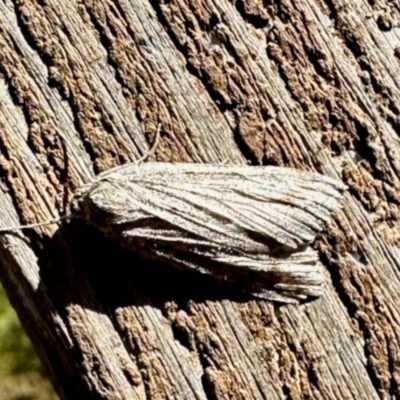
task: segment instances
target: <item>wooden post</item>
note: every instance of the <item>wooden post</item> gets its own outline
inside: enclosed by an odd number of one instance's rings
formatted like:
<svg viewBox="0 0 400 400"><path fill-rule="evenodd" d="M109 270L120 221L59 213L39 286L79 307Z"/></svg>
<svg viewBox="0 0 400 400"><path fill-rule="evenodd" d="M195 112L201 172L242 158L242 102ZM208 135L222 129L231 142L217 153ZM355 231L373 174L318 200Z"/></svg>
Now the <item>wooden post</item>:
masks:
<svg viewBox="0 0 400 400"><path fill-rule="evenodd" d="M345 205L316 244L326 268L326 293L321 299L302 306L289 306L232 297L222 287L211 288L196 277L147 263L113 245L78 221L0 236L0 279L46 367L61 399L387 399L400 398L399 197L400 156L399 133L400 78L399 41L394 21L399 18L399 6L358 0L353 2L301 0L266 1L106 1L98 0L70 1L0 0L0 225L5 226L40 222L66 213L74 190L100 172L140 158L148 149L160 124L162 136L154 157L156 161L212 163L223 162L283 165L314 170L343 180L350 188Z"/></svg>

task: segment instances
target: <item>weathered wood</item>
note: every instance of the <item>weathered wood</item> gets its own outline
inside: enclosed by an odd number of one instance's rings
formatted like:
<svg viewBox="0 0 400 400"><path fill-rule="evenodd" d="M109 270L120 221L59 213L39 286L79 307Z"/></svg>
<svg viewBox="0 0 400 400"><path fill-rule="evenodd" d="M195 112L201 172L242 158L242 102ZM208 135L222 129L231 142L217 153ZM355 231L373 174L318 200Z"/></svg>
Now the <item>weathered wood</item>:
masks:
<svg viewBox="0 0 400 400"><path fill-rule="evenodd" d="M172 0L168 1L64 1L4 0L0 2L0 179L1 226L38 222L66 213L73 190L103 170L140 158L149 149L159 123L162 137L155 155L155 160L200 162L265 163L312 169L343 180L350 188L343 211L339 212L317 244L326 267L327 289L323 298L307 305L282 307L262 301L240 299L220 287L212 287L195 276L149 264L122 251L77 221L0 237L0 279L50 374L61 399L284 399L388 399L400 397L399 200L400 153L399 130L400 78L398 20L400 5L396 2L285 0L277 4L254 0L245 2Z"/></svg>

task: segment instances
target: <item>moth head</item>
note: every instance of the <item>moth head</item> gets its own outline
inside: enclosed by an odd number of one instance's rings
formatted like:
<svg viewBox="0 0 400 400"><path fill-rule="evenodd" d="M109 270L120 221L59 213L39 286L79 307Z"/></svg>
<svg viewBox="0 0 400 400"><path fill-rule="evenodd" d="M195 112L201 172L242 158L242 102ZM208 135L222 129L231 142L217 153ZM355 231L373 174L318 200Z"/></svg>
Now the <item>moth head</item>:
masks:
<svg viewBox="0 0 400 400"><path fill-rule="evenodd" d="M105 225L117 223L120 218L133 207L131 199L128 193L118 180L104 178L99 181L85 186L79 189L74 196L71 207L73 212L76 216L84 219L90 223L97 225Z"/></svg>

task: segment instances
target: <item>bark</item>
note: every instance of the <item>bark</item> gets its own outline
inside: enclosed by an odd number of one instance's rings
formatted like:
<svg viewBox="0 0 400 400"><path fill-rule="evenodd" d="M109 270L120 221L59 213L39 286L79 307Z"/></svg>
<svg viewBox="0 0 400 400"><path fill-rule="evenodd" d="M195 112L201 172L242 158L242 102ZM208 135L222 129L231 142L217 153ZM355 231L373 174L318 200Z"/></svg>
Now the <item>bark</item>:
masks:
<svg viewBox="0 0 400 400"><path fill-rule="evenodd" d="M153 141L159 124L162 138L153 158L158 161L185 162L274 164L314 170L343 180L350 188L344 207L316 243L326 268L326 293L320 300L300 306L281 306L263 301L239 298L220 286L214 287L195 276L145 262L117 247L80 222L62 223L0 237L0 279L46 366L60 399L400 399L400 321L399 274L400 78L398 21L400 6L398 1L284 0L279 2L258 0L230 2L225 0L116 1L96 0L70 1L0 0L0 180L1 226L39 222L65 214L74 190L100 172L142 157Z"/></svg>

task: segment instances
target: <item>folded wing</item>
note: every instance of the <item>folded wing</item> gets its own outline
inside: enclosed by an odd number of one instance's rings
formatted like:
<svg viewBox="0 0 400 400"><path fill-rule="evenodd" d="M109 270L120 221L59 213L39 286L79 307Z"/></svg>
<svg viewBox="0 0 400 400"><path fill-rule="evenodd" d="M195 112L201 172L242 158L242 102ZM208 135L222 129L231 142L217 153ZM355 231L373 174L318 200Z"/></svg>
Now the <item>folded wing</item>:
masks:
<svg viewBox="0 0 400 400"><path fill-rule="evenodd" d="M146 255L181 267L195 269L241 286L243 290L262 297L282 301L320 295L323 281L322 270L316 253L308 247L338 207L345 187L340 182L318 174L277 167L264 167L155 163L139 165L128 165L105 175L85 193L85 203L92 212L98 208L108 216L106 227L99 220L89 215L90 221L108 233L113 225L120 227L121 241L126 241L126 246L145 248ZM113 195L100 199L106 192Z"/></svg>

